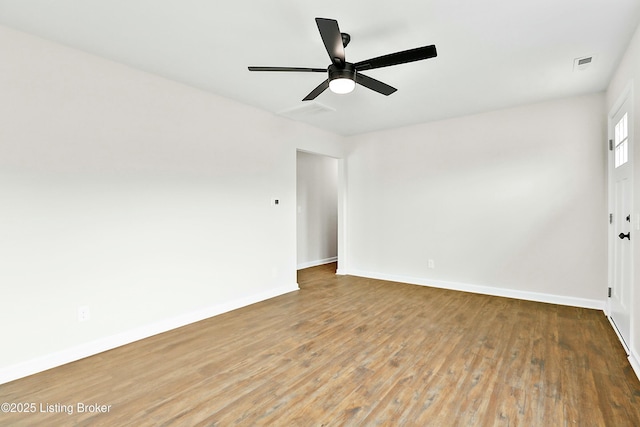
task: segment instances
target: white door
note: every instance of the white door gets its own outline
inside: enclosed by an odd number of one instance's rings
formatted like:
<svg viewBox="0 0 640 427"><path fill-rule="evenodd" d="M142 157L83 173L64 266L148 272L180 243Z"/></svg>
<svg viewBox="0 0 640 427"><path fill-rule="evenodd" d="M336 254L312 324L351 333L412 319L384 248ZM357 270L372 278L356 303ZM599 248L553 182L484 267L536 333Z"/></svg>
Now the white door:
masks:
<svg viewBox="0 0 640 427"><path fill-rule="evenodd" d="M611 252L610 273L611 287L610 291L609 310L613 322L623 340L627 346L630 342L630 324L632 267L631 240L640 237L632 234L632 169L630 119L629 104L628 97L613 116L610 122L610 157L609 161L610 177L610 202L611 212L609 232L609 237Z"/></svg>

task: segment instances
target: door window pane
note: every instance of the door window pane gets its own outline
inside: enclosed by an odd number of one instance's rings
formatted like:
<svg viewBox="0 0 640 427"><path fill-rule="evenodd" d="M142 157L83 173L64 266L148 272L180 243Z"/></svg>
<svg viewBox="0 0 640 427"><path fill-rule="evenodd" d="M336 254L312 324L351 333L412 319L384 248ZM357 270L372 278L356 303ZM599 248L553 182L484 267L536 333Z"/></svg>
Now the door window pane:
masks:
<svg viewBox="0 0 640 427"><path fill-rule="evenodd" d="M626 112L620 120L615 126L614 137L615 146L614 159L615 166L616 168L625 164L628 160L628 116Z"/></svg>

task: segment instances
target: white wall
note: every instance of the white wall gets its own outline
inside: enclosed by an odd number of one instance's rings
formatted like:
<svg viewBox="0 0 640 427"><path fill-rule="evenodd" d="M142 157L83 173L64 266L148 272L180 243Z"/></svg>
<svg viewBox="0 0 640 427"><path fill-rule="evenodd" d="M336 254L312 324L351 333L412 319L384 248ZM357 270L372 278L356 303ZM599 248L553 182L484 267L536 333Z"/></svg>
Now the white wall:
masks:
<svg viewBox="0 0 640 427"><path fill-rule="evenodd" d="M634 137L634 177L640 176L640 147L638 138L640 129L640 27L638 27L620 64L611 81L606 96L607 112L611 110L630 83L633 87L632 102L633 116L630 122ZM633 356L631 360L638 375L640 378L640 240L632 238L634 259L634 275L632 297L633 297L631 319L631 341L629 345ZM634 178L634 216L640 214L639 204L640 198L640 183Z"/></svg>
<svg viewBox="0 0 640 427"><path fill-rule="evenodd" d="M346 139L86 54L0 27L0 118L0 278L3 343L0 355L0 382L83 355L296 288L296 149L342 158L345 142L350 148L347 168L339 161L339 177L348 187L340 189L338 209L349 231L341 251L343 272L403 279L452 287L473 285L495 292L521 292L523 296L548 295L583 305L600 304L606 290L606 150L606 108L603 94L562 100L365 135ZM620 75L638 75L640 54L636 37ZM89 305L93 319L79 324L76 311L79 305ZM283 203L276 209L269 205L273 196ZM429 269L426 260L435 259L435 269Z"/></svg>
<svg viewBox="0 0 640 427"><path fill-rule="evenodd" d="M334 158L302 152L297 153L297 257L298 269L309 267L335 261L337 257L338 181L338 160Z"/></svg>
<svg viewBox="0 0 640 427"><path fill-rule="evenodd" d="M348 157L349 214L348 219L348 273L460 289L586 306L603 307L607 285L606 194L606 117L603 94L595 94L364 135L351 137L352 150ZM434 269L428 268L428 259L434 259Z"/></svg>
<svg viewBox="0 0 640 427"><path fill-rule="evenodd" d="M0 354L0 382L245 304L296 289L296 149L303 149L341 157L343 138L221 98L24 34L0 27L0 118L0 271L2 330L2 350ZM77 322L77 307L90 306L91 321ZM271 197L281 198L280 207L270 205Z"/></svg>

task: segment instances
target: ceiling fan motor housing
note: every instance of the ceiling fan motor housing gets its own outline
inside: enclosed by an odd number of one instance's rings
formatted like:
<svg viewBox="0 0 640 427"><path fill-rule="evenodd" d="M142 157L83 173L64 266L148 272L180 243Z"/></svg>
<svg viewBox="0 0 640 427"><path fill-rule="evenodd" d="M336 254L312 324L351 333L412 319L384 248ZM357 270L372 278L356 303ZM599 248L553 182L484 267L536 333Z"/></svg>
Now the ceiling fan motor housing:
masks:
<svg viewBox="0 0 640 427"><path fill-rule="evenodd" d="M356 70L355 66L350 63L345 63L343 67L341 68L334 64L331 64L328 68L328 76L330 81L337 79L346 79L355 80Z"/></svg>
<svg viewBox="0 0 640 427"><path fill-rule="evenodd" d="M354 90L356 83L356 69L353 64L344 62L346 63L340 65L332 64L328 67L328 84L331 91L338 94L344 94L352 92Z"/></svg>

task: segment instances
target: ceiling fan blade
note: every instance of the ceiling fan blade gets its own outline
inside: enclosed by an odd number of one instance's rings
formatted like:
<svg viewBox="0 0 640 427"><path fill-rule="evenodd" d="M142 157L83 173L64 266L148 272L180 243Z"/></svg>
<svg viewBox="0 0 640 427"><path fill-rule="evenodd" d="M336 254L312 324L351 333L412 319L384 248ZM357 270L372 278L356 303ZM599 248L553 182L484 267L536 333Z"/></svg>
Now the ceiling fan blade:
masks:
<svg viewBox="0 0 640 427"><path fill-rule="evenodd" d="M360 73L356 73L356 77L355 79L357 83L362 85L372 90L387 96L397 91L397 89L380 81L367 76Z"/></svg>
<svg viewBox="0 0 640 427"><path fill-rule="evenodd" d="M315 18L323 42L331 60L337 66L342 67L346 61L342 38L337 21L332 19L320 18Z"/></svg>
<svg viewBox="0 0 640 427"><path fill-rule="evenodd" d="M435 45L431 45L385 55L359 62L354 65L358 71L368 70L406 63L432 58L437 56L437 53Z"/></svg>
<svg viewBox="0 0 640 427"><path fill-rule="evenodd" d="M249 71L266 71L289 72L327 72L327 69L317 68L292 67L281 67L259 66L248 66Z"/></svg>
<svg viewBox="0 0 640 427"><path fill-rule="evenodd" d="M318 96L323 92L329 87L329 81L328 79L324 81L319 85L303 99L303 101L307 101L315 99Z"/></svg>

